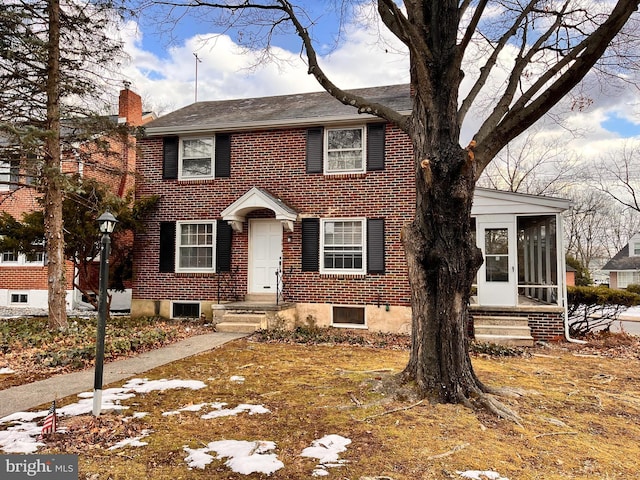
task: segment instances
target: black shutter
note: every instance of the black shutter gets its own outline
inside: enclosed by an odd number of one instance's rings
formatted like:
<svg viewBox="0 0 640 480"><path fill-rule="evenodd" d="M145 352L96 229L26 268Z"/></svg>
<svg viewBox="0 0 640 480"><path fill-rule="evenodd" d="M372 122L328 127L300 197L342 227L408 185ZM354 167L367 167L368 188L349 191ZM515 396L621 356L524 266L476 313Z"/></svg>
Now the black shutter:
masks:
<svg viewBox="0 0 640 480"><path fill-rule="evenodd" d="M215 177L230 177L230 165L231 149L230 134L217 134L215 138Z"/></svg>
<svg viewBox="0 0 640 480"><path fill-rule="evenodd" d="M385 255L384 232L384 219L367 219L367 269L368 273L385 273Z"/></svg>
<svg viewBox="0 0 640 480"><path fill-rule="evenodd" d="M216 257L216 272L227 272L231 271L232 233L232 229L228 222L222 220L218 220L217 223Z"/></svg>
<svg viewBox="0 0 640 480"><path fill-rule="evenodd" d="M384 170L385 162L385 124L369 124L367 128L367 171Z"/></svg>
<svg viewBox="0 0 640 480"><path fill-rule="evenodd" d="M319 248L320 220L317 218L304 218L302 221L302 271L315 272L319 271Z"/></svg>
<svg viewBox="0 0 640 480"><path fill-rule="evenodd" d="M324 139L322 127L316 127L307 129L306 156L306 173L323 173L323 147Z"/></svg>
<svg viewBox="0 0 640 480"><path fill-rule="evenodd" d="M178 179L178 161L179 137L163 137L163 179Z"/></svg>
<svg viewBox="0 0 640 480"><path fill-rule="evenodd" d="M159 264L159 271L162 273L171 273L175 271L175 252L176 230L176 222L160 222L160 241Z"/></svg>

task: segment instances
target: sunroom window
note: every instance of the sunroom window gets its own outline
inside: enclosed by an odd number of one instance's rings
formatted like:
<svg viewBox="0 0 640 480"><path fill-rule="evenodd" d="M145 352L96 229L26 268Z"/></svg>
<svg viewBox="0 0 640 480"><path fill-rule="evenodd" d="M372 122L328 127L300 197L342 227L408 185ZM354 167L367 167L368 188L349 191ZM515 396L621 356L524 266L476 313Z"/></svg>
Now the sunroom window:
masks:
<svg viewBox="0 0 640 480"><path fill-rule="evenodd" d="M365 171L365 140L364 142L365 131L363 127L351 128L327 129L325 135L326 148L325 169L326 173L338 173L361 172Z"/></svg>
<svg viewBox="0 0 640 480"><path fill-rule="evenodd" d="M202 137L200 138L185 138L180 140L180 178L187 179L211 178L214 177L214 141L213 137Z"/></svg>
<svg viewBox="0 0 640 480"><path fill-rule="evenodd" d="M364 219L345 219L335 220L322 220L322 273L347 273L356 274L365 273L366 267L364 263L365 255L365 240L366 236Z"/></svg>

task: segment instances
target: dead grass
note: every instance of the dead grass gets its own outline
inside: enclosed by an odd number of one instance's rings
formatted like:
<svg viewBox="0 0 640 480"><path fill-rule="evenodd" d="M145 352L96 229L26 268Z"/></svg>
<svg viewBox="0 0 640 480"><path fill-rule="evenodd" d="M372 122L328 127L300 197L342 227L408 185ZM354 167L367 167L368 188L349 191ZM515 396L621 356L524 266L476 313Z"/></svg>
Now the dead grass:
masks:
<svg viewBox="0 0 640 480"><path fill-rule="evenodd" d="M640 365L636 357L620 359L601 356L589 351L586 356L566 345L533 350L531 355L516 357L475 356L474 366L482 381L493 386L514 386L527 392L524 398L502 398L523 418L523 427L460 406L396 401L376 391L375 386L386 375L399 372L405 365L409 354L405 351L355 346L319 345L298 345L240 340L203 354L153 370L148 377L203 380L208 386L200 391L176 390L140 395L126 402L133 412L149 412L148 416L126 428L121 415L107 414L98 426L91 417L61 420L61 426L73 423L74 431L56 435L45 451L80 453L80 478L97 480L162 479L259 479L267 476L256 474L245 476L231 472L221 460L215 460L203 470L190 470L185 463L183 447L200 448L212 441L226 439L276 441L278 457L286 466L269 477L275 479L310 479L316 462L299 455L312 441L328 434L339 434L353 440L341 457L350 461L345 466L329 470L329 478L354 480L382 475L397 480L462 478L455 472L473 470L493 470L512 480L541 479L637 479L640 431ZM161 416L163 412L195 403L225 401L232 407L241 403L262 404L272 413L203 420L200 413L186 412L176 416ZM147 446L109 451L101 436L111 436L110 443L146 428L152 429ZM228 381L233 374L246 377L243 384Z"/></svg>

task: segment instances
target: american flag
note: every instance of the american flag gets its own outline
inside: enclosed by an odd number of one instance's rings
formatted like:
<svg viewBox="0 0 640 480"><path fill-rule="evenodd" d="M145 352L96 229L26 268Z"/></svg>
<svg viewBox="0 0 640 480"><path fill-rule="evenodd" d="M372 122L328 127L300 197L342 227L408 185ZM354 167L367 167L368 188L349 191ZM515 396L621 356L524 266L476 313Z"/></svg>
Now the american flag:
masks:
<svg viewBox="0 0 640 480"><path fill-rule="evenodd" d="M51 404L46 417L45 417L41 432L38 438L40 441L45 435L56 432L56 426L57 422L56 413L56 403L54 399Z"/></svg>

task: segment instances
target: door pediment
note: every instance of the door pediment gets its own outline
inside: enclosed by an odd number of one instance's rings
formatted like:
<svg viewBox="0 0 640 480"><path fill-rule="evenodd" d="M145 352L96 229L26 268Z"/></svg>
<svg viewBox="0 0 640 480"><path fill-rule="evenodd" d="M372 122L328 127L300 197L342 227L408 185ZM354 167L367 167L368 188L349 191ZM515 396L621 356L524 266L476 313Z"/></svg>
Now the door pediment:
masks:
<svg viewBox="0 0 640 480"><path fill-rule="evenodd" d="M293 225L298 215L296 211L287 205L280 199L274 196L264 189L256 187L253 187L221 212L222 218L230 224L235 231L242 231L242 226L246 219L246 215L252 211L260 209L268 209L274 212L276 219L281 221L285 230L289 231L293 231Z"/></svg>

